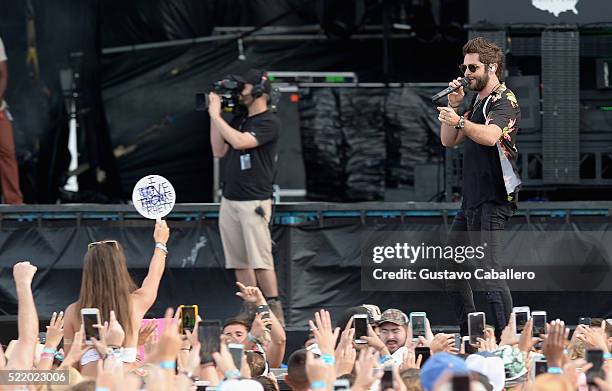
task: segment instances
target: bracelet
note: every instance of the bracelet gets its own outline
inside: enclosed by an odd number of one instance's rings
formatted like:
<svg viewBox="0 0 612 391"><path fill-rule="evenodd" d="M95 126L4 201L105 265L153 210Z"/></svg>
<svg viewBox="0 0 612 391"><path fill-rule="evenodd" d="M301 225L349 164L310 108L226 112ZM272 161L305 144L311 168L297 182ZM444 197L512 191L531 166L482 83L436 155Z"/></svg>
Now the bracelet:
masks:
<svg viewBox="0 0 612 391"><path fill-rule="evenodd" d="M161 361L159 364L160 368L165 369L176 369L176 361L164 360L166 361Z"/></svg>
<svg viewBox="0 0 612 391"><path fill-rule="evenodd" d="M327 386L325 382L321 380L318 380L311 383L310 388L314 390L321 389L325 389Z"/></svg>
<svg viewBox="0 0 612 391"><path fill-rule="evenodd" d="M233 368L235 369L233 369L226 371L225 371L224 375L226 379L239 379L241 376L240 371L238 371L238 369Z"/></svg>
<svg viewBox="0 0 612 391"><path fill-rule="evenodd" d="M448 107L455 109L459 108L461 105L455 106L451 106L453 105L448 104Z"/></svg>
<svg viewBox="0 0 612 391"><path fill-rule="evenodd" d="M603 358L606 359L612 359L612 354L610 353L604 353L604 354Z"/></svg>
<svg viewBox="0 0 612 391"><path fill-rule="evenodd" d="M43 353L45 353L52 354L52 355L56 353L57 351L56 349L52 348L45 347L44 349L43 347Z"/></svg>
<svg viewBox="0 0 612 391"><path fill-rule="evenodd" d="M547 373L552 374L563 374L563 370L559 367L550 367L547 369Z"/></svg>
<svg viewBox="0 0 612 391"><path fill-rule="evenodd" d="M51 353L42 353L40 357L40 360L53 359L55 358L55 355Z"/></svg>
<svg viewBox="0 0 612 391"><path fill-rule="evenodd" d="M95 391L110 391L110 389L106 387L97 387L96 386Z"/></svg>
<svg viewBox="0 0 612 391"><path fill-rule="evenodd" d="M327 365L334 365L335 363L335 358L333 355L329 354L322 354L320 357L326 366Z"/></svg>
<svg viewBox="0 0 612 391"><path fill-rule="evenodd" d="M164 252L166 254L168 254L168 250L166 244L160 242L156 242L155 244L155 248L157 248Z"/></svg>

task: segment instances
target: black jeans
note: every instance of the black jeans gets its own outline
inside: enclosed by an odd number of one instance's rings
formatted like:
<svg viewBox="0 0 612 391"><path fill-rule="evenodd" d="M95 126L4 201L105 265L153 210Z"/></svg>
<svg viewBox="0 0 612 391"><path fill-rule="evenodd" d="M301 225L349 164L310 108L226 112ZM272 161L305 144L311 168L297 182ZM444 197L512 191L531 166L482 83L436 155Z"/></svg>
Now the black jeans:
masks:
<svg viewBox="0 0 612 391"><path fill-rule="evenodd" d="M487 243L487 254L481 266L487 270L494 269L498 271L502 271L499 261L503 244L499 233L504 230L506 223L516 210L516 203L508 203L503 205L487 202L474 209L462 209L456 216L452 224L449 239L453 241L453 232L468 232L469 237ZM499 337L503 328L507 325L513 306L511 293L505 280L487 280L478 288L485 291L487 302L495 319L487 320L488 325L493 323L496 329L495 334ZM445 289L450 297L451 303L456 310L462 335L468 335L467 320L467 314L476 311L473 294L473 289L468 280L445 280ZM457 271L468 270L473 272L473 265L467 261L461 264L453 263L452 267Z"/></svg>

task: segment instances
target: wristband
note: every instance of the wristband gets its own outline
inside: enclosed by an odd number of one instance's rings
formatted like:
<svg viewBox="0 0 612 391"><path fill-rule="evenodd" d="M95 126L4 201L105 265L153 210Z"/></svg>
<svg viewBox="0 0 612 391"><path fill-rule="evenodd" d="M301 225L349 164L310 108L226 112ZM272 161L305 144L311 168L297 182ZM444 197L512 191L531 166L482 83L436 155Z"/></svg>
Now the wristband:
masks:
<svg viewBox="0 0 612 391"><path fill-rule="evenodd" d="M325 382L321 380L318 380L311 383L310 388L313 390L321 389L325 389L327 386Z"/></svg>
<svg viewBox="0 0 612 391"><path fill-rule="evenodd" d="M106 387L97 387L96 386L95 391L110 391L110 389Z"/></svg>
<svg viewBox="0 0 612 391"><path fill-rule="evenodd" d="M55 357L54 354L50 353L42 353L40 357L41 360L52 359L56 358Z"/></svg>
<svg viewBox="0 0 612 391"><path fill-rule="evenodd" d="M604 353L604 357L602 358L607 359L612 359L612 354L610 353Z"/></svg>
<svg viewBox="0 0 612 391"><path fill-rule="evenodd" d="M326 366L327 365L334 365L335 363L335 358L333 355L329 354L322 354L320 357Z"/></svg>
<svg viewBox="0 0 612 391"><path fill-rule="evenodd" d="M52 348L45 347L44 349L43 347L43 353L47 353L52 355L56 353L57 351L56 349Z"/></svg>
<svg viewBox="0 0 612 391"><path fill-rule="evenodd" d="M164 252L166 254L168 254L168 250L166 244L160 242L156 242L155 244L155 248L157 248Z"/></svg>
<svg viewBox="0 0 612 391"><path fill-rule="evenodd" d="M176 361L165 360L160 362L159 365L162 369L176 369Z"/></svg>
<svg viewBox="0 0 612 391"><path fill-rule="evenodd" d="M226 379L239 379L241 376L240 372L236 369L235 368L225 372L224 375Z"/></svg>
<svg viewBox="0 0 612 391"><path fill-rule="evenodd" d="M549 367L547 371L547 373L552 374L563 374L563 370L559 367Z"/></svg>

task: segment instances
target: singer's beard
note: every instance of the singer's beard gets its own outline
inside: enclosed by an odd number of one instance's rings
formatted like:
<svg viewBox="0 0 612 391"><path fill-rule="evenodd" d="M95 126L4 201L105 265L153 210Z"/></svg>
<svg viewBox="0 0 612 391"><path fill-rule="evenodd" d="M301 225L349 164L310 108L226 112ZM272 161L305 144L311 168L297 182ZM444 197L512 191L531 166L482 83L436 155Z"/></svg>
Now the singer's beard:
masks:
<svg viewBox="0 0 612 391"><path fill-rule="evenodd" d="M473 79L475 83L474 87L469 88L473 91L479 92L481 91L486 87L488 83L490 78L488 74L486 73L481 77L474 77L474 79Z"/></svg>

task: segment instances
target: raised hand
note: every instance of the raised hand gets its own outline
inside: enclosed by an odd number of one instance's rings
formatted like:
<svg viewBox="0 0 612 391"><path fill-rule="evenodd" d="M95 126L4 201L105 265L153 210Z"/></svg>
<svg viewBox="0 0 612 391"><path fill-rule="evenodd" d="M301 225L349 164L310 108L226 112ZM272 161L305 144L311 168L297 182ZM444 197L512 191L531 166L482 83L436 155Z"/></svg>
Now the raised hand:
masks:
<svg viewBox="0 0 612 391"><path fill-rule="evenodd" d="M547 334L544 341L542 350L548 361L549 367L561 367L563 363L565 343L566 343L569 331L565 326L564 322L558 319L547 325Z"/></svg>
<svg viewBox="0 0 612 391"><path fill-rule="evenodd" d="M240 297L245 301L249 303L252 303L256 305L266 305L267 303L261 291L258 287L250 286L246 286L239 282L235 282L238 287L240 291L235 294Z"/></svg>
<svg viewBox="0 0 612 391"><path fill-rule="evenodd" d="M53 313L49 324L46 328L46 339L45 346L56 350L64 335L64 331L63 327L64 323L63 310L58 314L55 312Z"/></svg>
<svg viewBox="0 0 612 391"><path fill-rule="evenodd" d="M321 310L315 314L315 322L309 321L310 327L313 333L318 346L322 354L328 354L333 355L336 342L340 332L339 326L335 329L332 328L331 319L329 312L325 310Z"/></svg>
<svg viewBox="0 0 612 391"><path fill-rule="evenodd" d="M17 286L22 285L26 285L30 286L32 282L34 276L37 270L37 267L33 265L28 261L24 261L18 263L14 265L13 270L13 275L15 282Z"/></svg>
<svg viewBox="0 0 612 391"><path fill-rule="evenodd" d="M160 219L156 221L154 233L154 239L156 243L161 243L165 245L167 242L169 238L170 231L166 221Z"/></svg>

